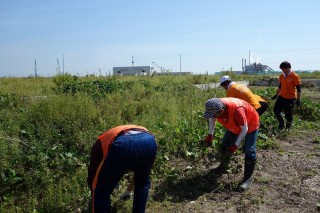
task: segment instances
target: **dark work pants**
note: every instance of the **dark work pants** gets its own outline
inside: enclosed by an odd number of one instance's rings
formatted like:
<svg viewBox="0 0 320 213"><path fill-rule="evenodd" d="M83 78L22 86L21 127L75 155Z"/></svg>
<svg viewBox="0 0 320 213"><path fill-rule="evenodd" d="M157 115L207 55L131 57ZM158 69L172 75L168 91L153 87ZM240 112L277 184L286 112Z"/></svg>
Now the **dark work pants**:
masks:
<svg viewBox="0 0 320 213"><path fill-rule="evenodd" d="M285 114L286 121L291 123L293 119L293 110L295 102L295 99L288 99L281 97L283 96L278 96L277 100L276 101L273 109L274 113L274 114L277 118L279 121L279 119L283 121L283 119L281 115L282 110L284 110Z"/></svg>
<svg viewBox="0 0 320 213"><path fill-rule="evenodd" d="M111 205L110 196L122 176L129 171L134 171L134 193L133 208L132 212L136 213L145 212L146 204L148 196L148 192L150 187L150 173L156 156L157 146L153 135L143 132L143 133L128 135L122 135L117 137L110 147L109 152L99 173L97 185L94 191L94 209L96 213L103 212L111 212Z"/></svg>

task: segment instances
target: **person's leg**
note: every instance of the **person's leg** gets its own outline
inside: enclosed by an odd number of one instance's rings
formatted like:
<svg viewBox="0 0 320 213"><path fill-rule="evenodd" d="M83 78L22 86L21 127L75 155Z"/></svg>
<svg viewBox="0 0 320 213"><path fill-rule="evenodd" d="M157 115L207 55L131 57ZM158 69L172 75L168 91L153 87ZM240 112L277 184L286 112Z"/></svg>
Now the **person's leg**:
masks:
<svg viewBox="0 0 320 213"><path fill-rule="evenodd" d="M156 156L157 150L157 145L155 141L154 136L148 133L142 133L135 136L133 141L136 158L135 164L133 168L134 174L134 196L133 207L132 212L137 213L141 213L145 212L146 204L148 196L148 192L150 187L150 173Z"/></svg>
<svg viewBox="0 0 320 213"><path fill-rule="evenodd" d="M276 117L279 123L278 127L279 129L283 129L284 127L284 121L281 115L281 111L283 110L284 106L284 101L285 101L283 97L279 96L276 101L273 109L275 117Z"/></svg>
<svg viewBox="0 0 320 213"><path fill-rule="evenodd" d="M231 145L235 143L238 137L238 135L232 133L228 130L226 130L222 141L221 154L220 165L210 171L216 175L221 175L226 172L227 169L230 162L231 158L232 155L228 149Z"/></svg>
<svg viewBox="0 0 320 213"><path fill-rule="evenodd" d="M256 159L256 142L258 135L258 131L259 131L258 129L254 131L249 133L245 136L245 142L244 147L245 153L245 157L249 159Z"/></svg>
<svg viewBox="0 0 320 213"><path fill-rule="evenodd" d="M244 146L245 152L245 162L244 177L239 187L244 190L248 189L251 185L252 181L252 175L255 169L256 161L256 142L258 134L258 130L256 130L246 135L245 140L245 148Z"/></svg>
<svg viewBox="0 0 320 213"><path fill-rule="evenodd" d="M95 213L104 212L111 212L111 205L110 196L119 181L124 174L128 171L131 166L130 164L131 162L130 158L131 158L129 147L126 141L122 140L120 135L111 145L110 149L104 163L101 168L98 178L97 185L94 191L93 199L94 211Z"/></svg>
<svg viewBox="0 0 320 213"><path fill-rule="evenodd" d="M286 121L287 121L286 125L286 129L290 129L292 124L293 118L293 111L295 100L293 99L287 99L286 102L286 104L284 108Z"/></svg>

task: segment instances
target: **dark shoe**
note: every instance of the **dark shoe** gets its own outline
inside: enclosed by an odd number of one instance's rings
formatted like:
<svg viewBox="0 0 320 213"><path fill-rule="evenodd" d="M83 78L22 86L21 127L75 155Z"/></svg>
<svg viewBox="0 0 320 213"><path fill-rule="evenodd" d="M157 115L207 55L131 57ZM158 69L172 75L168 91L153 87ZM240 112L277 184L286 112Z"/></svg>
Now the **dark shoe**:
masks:
<svg viewBox="0 0 320 213"><path fill-rule="evenodd" d="M292 122L287 122L286 125L286 129L289 130L291 128Z"/></svg>
<svg viewBox="0 0 320 213"><path fill-rule="evenodd" d="M281 115L277 117L278 123L279 121L278 129L280 130L284 129L284 121Z"/></svg>

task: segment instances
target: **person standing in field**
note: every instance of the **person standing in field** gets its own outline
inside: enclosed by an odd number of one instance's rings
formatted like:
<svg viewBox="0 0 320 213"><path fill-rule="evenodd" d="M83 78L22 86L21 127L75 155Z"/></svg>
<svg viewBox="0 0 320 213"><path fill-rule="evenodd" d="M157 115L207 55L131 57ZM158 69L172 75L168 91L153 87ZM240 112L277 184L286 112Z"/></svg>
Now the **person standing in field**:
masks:
<svg viewBox="0 0 320 213"><path fill-rule="evenodd" d="M260 96L253 93L247 86L233 82L229 76L225 75L220 78L220 86L223 87L226 91L226 97L232 97L244 100L254 107L260 116L268 109L268 102L265 100ZM206 140L207 143L212 143L212 138L213 138L212 134L208 134L205 140Z"/></svg>
<svg viewBox="0 0 320 213"><path fill-rule="evenodd" d="M301 83L300 78L292 69L291 71L291 64L287 61L285 61L280 64L280 68L283 73L279 77L279 85L275 95L271 99L276 101L273 110L275 116L279 122L278 129L290 129L292 124L293 118L293 110L294 106L300 106L301 87ZM284 124L284 120L281 113L284 109L286 121L286 127Z"/></svg>
<svg viewBox="0 0 320 213"><path fill-rule="evenodd" d="M133 207L132 212L136 213L145 212L146 204L148 196L148 192L150 187L150 174L157 152L157 145L154 136L148 132L145 127L133 125L121 125L113 128L100 135L92 148L90 158L90 164L88 170L88 185L91 191L92 201L92 212L111 212L111 203L110 196L122 176L129 171L134 171L134 190Z"/></svg>
<svg viewBox="0 0 320 213"><path fill-rule="evenodd" d="M258 134L259 124L259 116L256 110L247 102L243 100L235 98L212 98L206 101L204 117L209 120L209 134L213 135L215 126L217 121L226 128L222 142L220 165L211 171L216 175L221 175L226 172L232 155L238 148L242 139L245 138L244 150L245 152L245 157L244 176L242 181L239 186L240 189L245 190L251 186L252 180L252 175L255 169L256 161L256 142Z"/></svg>

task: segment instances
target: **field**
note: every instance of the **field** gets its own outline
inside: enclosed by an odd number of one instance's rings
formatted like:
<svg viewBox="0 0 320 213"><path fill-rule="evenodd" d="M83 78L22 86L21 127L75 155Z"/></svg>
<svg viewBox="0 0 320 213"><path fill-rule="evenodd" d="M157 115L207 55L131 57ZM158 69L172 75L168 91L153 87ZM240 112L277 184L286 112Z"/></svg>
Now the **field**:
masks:
<svg viewBox="0 0 320 213"><path fill-rule="evenodd" d="M263 126L260 130L257 144L258 162L253 185L247 192L237 191L237 185L241 179L244 154L239 151L234 155L229 173L217 179L210 174L210 169L218 165L219 148L223 134L222 126L217 126L213 147L203 147L198 144L207 135L207 124L203 116L205 100L212 97L224 97L224 92L221 88L206 90L197 89L193 84L218 82L219 76L182 76L124 77L88 77L78 78L67 74L58 75L53 78L0 78L0 212L88 212L90 200L90 193L86 183L87 169L91 147L98 135L110 128L119 125L132 123L144 126L156 136L159 148L152 174L152 185L147 206L147 212L319 212L320 204L320 104L319 87L308 85L302 88L302 105L294 109L294 122L292 130L280 133L276 128L277 124L272 112L273 100L268 110L261 118ZM128 175L121 180L119 190L114 191L112 198L114 212L131 212L132 200L120 201L119 196L123 191L130 177ZM276 87L250 87L254 92L268 98L274 95ZM301 74L302 79L320 79L319 72L310 74ZM235 80L254 80L257 76L231 76ZM268 78L272 76L262 76L258 78Z"/></svg>

